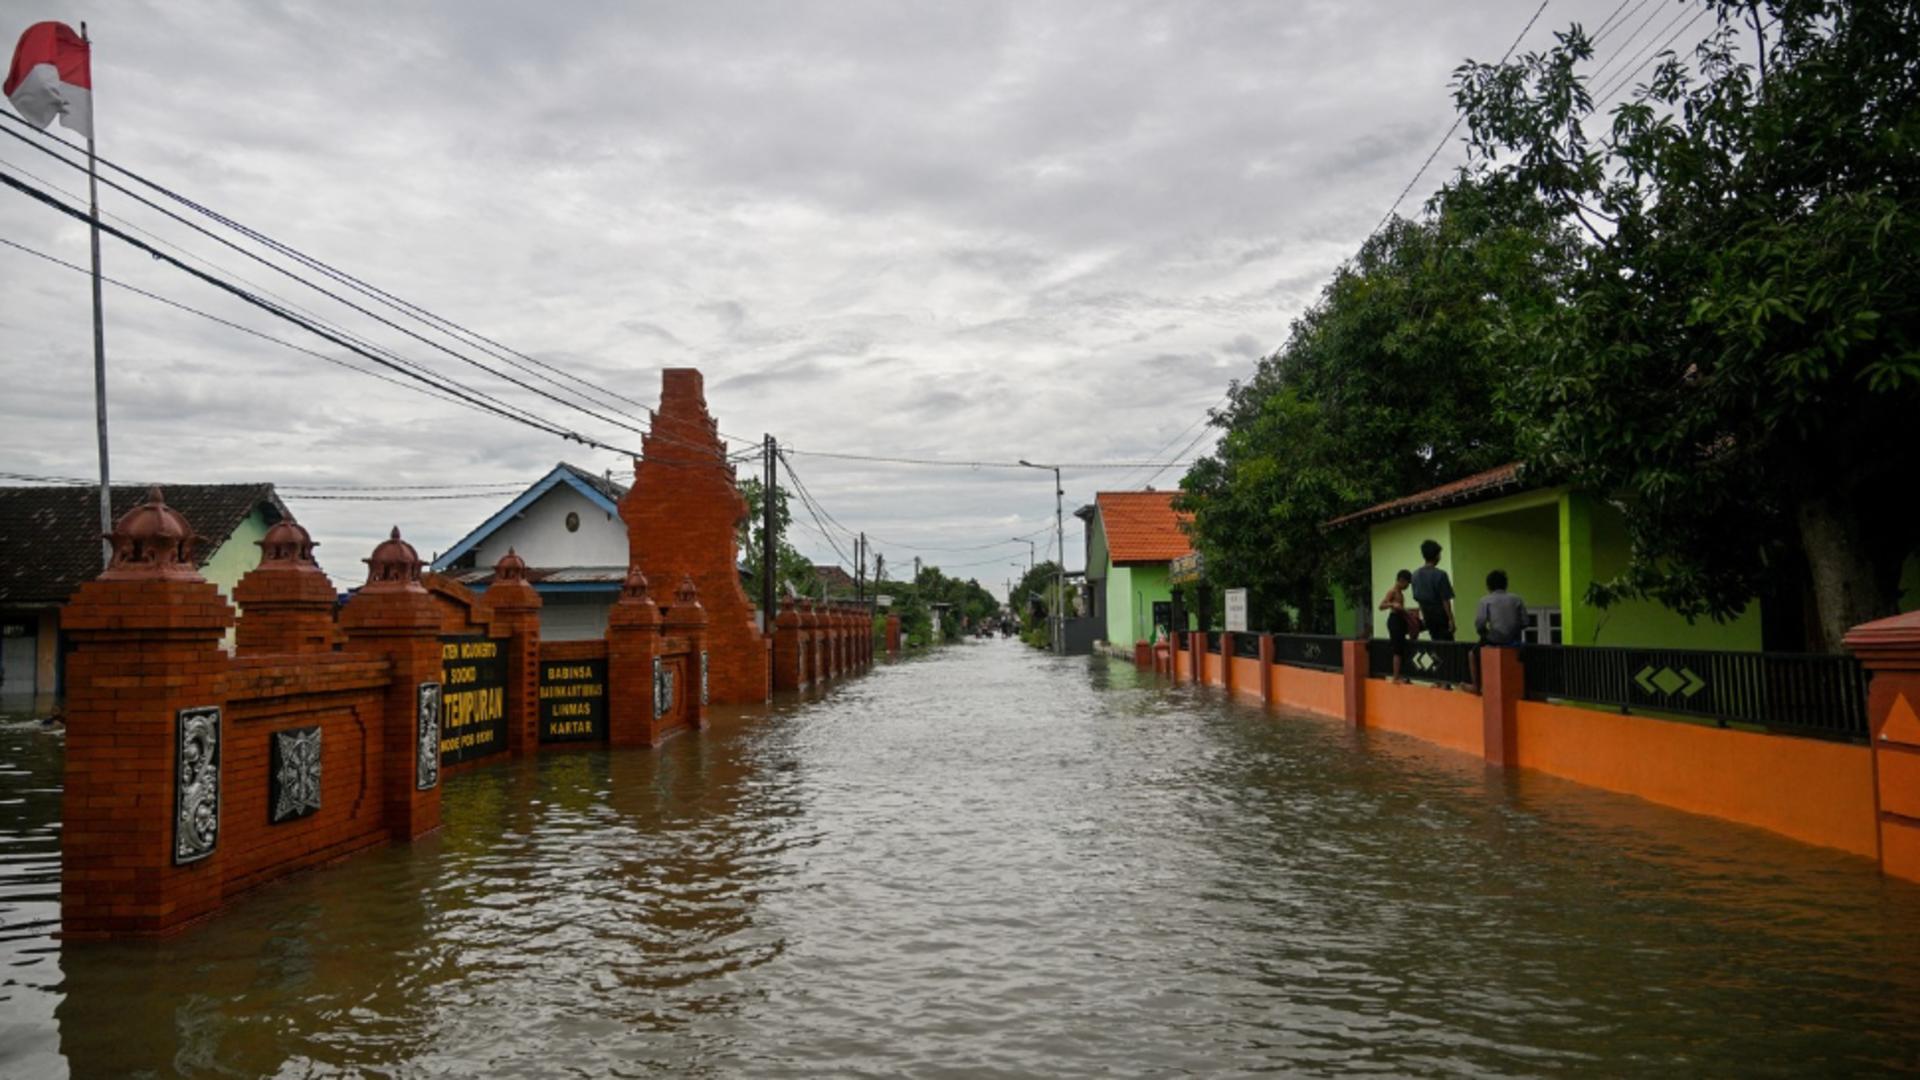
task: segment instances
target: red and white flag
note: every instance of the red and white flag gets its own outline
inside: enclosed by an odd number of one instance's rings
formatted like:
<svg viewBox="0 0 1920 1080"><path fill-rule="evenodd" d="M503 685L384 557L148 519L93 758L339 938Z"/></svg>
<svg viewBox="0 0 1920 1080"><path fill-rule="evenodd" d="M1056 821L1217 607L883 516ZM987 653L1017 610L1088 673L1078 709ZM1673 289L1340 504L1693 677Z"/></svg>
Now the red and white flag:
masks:
<svg viewBox="0 0 1920 1080"><path fill-rule="evenodd" d="M66 24L50 21L29 26L17 45L4 86L4 93L22 117L44 129L57 118L67 127L91 139L93 133L89 43Z"/></svg>

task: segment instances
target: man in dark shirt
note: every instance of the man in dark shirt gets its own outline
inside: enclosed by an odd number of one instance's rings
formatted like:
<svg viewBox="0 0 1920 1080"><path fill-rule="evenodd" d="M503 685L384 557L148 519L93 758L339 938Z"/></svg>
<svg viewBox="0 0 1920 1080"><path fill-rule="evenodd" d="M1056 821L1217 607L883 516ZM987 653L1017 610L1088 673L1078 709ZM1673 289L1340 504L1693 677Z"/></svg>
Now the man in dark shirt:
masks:
<svg viewBox="0 0 1920 1080"><path fill-rule="evenodd" d="M1433 641L1453 641L1455 637L1455 623L1453 611L1454 590L1448 574L1437 565L1442 553L1442 546L1431 538L1422 542L1421 549L1424 565L1412 573L1412 595L1420 611L1423 622Z"/></svg>

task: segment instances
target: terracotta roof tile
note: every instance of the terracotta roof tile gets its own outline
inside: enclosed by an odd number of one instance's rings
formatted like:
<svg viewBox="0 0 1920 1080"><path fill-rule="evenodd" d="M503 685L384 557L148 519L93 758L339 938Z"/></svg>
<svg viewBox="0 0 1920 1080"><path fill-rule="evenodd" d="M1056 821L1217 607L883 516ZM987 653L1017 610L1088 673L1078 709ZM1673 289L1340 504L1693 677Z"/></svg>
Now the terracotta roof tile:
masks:
<svg viewBox="0 0 1920 1080"><path fill-rule="evenodd" d="M1096 502L1105 534L1110 560L1115 563L1164 562L1192 553L1191 541L1181 526L1192 521L1191 514L1176 512L1171 504L1178 491L1148 492L1104 492L1096 495Z"/></svg>
<svg viewBox="0 0 1920 1080"><path fill-rule="evenodd" d="M100 574L98 488L90 486L0 487L0 601L20 603L64 603L81 583ZM202 540L194 554L203 565L255 507L266 503L278 517L287 513L270 483L244 484L162 484L165 503L182 513ZM146 498L149 488L143 485L113 485L112 514L116 519Z"/></svg>
<svg viewBox="0 0 1920 1080"><path fill-rule="evenodd" d="M1519 463L1510 463L1420 492L1387 501L1357 512L1334 519L1326 523L1329 528L1378 521L1457 504L1473 502L1491 498L1522 486Z"/></svg>

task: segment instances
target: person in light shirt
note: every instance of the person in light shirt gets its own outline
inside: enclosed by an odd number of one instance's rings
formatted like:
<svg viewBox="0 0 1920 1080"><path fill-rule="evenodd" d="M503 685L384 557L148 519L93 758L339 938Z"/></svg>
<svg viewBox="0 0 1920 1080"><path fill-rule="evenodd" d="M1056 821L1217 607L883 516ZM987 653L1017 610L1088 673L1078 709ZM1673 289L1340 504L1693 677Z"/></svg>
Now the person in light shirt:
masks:
<svg viewBox="0 0 1920 1080"><path fill-rule="evenodd" d="M1489 592L1478 601L1474 618L1474 625L1480 644L1486 647L1517 647L1522 643L1524 630L1529 620L1524 599L1508 590L1508 579L1504 570L1496 569L1487 574L1486 583ZM1477 690L1481 682L1479 652L1475 650L1470 657L1473 674L1473 689Z"/></svg>

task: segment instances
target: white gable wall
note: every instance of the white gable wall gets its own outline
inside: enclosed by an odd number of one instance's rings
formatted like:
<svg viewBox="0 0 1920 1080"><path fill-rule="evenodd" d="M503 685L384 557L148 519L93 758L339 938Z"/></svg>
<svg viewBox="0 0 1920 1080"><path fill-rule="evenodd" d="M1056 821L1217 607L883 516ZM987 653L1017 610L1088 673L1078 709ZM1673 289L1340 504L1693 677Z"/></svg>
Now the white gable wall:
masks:
<svg viewBox="0 0 1920 1080"><path fill-rule="evenodd" d="M528 566L541 568L607 566L619 567L628 565L628 543L625 523L616 515L611 514L570 486L561 483L545 493L518 516L504 523L476 547L476 568L492 568L511 546ZM579 530L571 533L565 527L565 517L570 511L579 515Z"/></svg>

